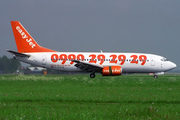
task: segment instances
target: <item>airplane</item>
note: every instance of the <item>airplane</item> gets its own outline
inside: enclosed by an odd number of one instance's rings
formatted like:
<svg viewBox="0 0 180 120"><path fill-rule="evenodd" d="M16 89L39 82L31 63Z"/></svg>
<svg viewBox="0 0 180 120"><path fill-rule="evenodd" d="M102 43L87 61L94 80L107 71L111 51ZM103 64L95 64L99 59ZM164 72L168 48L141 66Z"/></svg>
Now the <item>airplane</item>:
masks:
<svg viewBox="0 0 180 120"><path fill-rule="evenodd" d="M154 75L154 78L158 78L158 75L160 75L164 74L164 72L174 69L176 66L176 64L161 56L153 54L139 53L114 53L99 51L101 52L60 52L40 46L32 37L27 31L21 24L19 21L11 21L11 24L18 52L17 51L9 50L9 49L6 51L12 53L14 58L20 61L38 66L50 69L64 71L69 71L74 72L78 71L85 72L91 72L90 74L90 78L95 78L95 73L101 73L103 77L104 76L116 76L124 74L133 73L150 73Z"/></svg>

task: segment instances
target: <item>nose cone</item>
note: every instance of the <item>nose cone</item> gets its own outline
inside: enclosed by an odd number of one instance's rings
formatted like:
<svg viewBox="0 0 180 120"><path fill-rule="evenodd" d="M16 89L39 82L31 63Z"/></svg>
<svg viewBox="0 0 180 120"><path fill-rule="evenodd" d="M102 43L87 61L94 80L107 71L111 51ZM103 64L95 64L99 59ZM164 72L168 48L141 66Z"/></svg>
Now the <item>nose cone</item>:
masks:
<svg viewBox="0 0 180 120"><path fill-rule="evenodd" d="M174 63L172 63L173 65L172 64L173 69L177 67L178 66Z"/></svg>
<svg viewBox="0 0 180 120"><path fill-rule="evenodd" d="M177 67L178 66L174 63L169 61L166 61L163 66L164 72L171 70Z"/></svg>
<svg viewBox="0 0 180 120"><path fill-rule="evenodd" d="M169 64L169 70L171 70L177 67L177 65L175 63L171 62Z"/></svg>

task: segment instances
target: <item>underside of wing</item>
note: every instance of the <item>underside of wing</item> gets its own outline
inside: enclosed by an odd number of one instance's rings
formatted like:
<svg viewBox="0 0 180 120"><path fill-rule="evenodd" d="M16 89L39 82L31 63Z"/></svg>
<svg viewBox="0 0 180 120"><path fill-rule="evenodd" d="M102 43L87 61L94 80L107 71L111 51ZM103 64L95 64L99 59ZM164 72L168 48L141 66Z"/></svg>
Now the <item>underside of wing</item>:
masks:
<svg viewBox="0 0 180 120"><path fill-rule="evenodd" d="M103 66L95 64L85 62L76 60L74 60L72 61L76 63L75 66L76 67L80 69L85 72L87 71L96 72L101 72L103 68Z"/></svg>

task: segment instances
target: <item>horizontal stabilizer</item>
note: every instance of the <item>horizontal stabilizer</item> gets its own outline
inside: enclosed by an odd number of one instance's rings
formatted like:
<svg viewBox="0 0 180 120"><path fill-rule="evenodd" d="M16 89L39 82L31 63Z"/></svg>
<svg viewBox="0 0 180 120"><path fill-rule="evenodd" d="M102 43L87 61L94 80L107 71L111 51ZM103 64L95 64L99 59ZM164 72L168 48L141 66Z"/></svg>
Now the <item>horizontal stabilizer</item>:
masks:
<svg viewBox="0 0 180 120"><path fill-rule="evenodd" d="M6 50L7 52L11 52L9 53L16 55L14 56L25 57L30 57L30 55L25 54L14 51L10 50Z"/></svg>

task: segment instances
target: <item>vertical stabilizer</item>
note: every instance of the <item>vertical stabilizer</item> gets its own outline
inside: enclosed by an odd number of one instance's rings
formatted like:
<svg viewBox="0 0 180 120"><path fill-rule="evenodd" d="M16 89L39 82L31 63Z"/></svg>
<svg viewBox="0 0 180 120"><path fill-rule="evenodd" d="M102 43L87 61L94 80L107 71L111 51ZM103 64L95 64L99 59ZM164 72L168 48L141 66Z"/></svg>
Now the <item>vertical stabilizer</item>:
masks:
<svg viewBox="0 0 180 120"><path fill-rule="evenodd" d="M16 21L11 21L12 28L14 35L18 51L18 52L23 53L38 52L54 52L56 51L52 50L39 46L38 44L31 36L21 24L20 22Z"/></svg>

